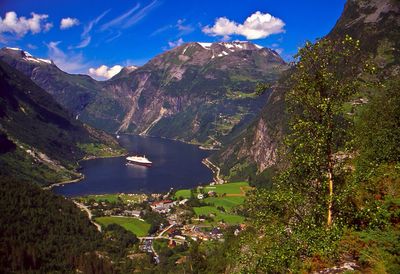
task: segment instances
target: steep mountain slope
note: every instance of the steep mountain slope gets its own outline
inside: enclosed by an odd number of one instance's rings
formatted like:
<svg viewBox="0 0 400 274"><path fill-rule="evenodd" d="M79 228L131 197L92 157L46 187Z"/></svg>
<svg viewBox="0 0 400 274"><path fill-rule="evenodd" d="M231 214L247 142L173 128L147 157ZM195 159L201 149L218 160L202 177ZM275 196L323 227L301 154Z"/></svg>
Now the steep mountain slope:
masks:
<svg viewBox="0 0 400 274"><path fill-rule="evenodd" d="M24 51L4 48L0 52L0 58L21 71L55 97L57 101L69 110L81 120L99 128L112 132L123 132L147 134L180 139L187 141L217 145L235 136L250 121L258 114L268 95L258 96L254 91L255 84L260 81L268 82L276 80L288 66L275 51L246 42L222 43L189 43L159 55L140 68L126 67L118 74L108 81L98 82L87 76L66 74L58 69L55 65L44 60L32 57Z"/></svg>
<svg viewBox="0 0 400 274"><path fill-rule="evenodd" d="M289 88L290 71L288 71L273 88L272 92L258 119L253 123L239 136L224 149L213 155L212 160L220 164L222 173L226 176L236 178L243 178L253 177L262 171L267 178L273 171L273 167L276 163L278 146L282 140L285 127L284 94ZM372 57L384 73L398 75L399 71L400 57L399 49L400 33L400 2L389 0L375 0L371 1L351 0L346 3L343 13L332 30L326 37L334 39L348 34L359 40L364 58Z"/></svg>
<svg viewBox="0 0 400 274"><path fill-rule="evenodd" d="M132 132L181 139L187 141L211 144L215 145L240 131L243 125L252 120L265 102L267 95L259 97L254 91L255 84L262 79L265 82L274 81L287 66L276 52L247 42L234 42L230 43L188 43L160 55L156 57L146 64L129 74L129 78L119 79L112 79L105 83L105 90L113 90L113 94L121 94L120 98L124 100L121 104L125 112L121 125L116 130L124 132ZM99 101L90 107L100 105Z"/></svg>
<svg viewBox="0 0 400 274"><path fill-rule="evenodd" d="M89 145L95 146L98 150L91 153L106 153L113 154L118 146L112 137L91 128L72 118L68 112L55 102L52 96L39 87L17 70L0 61L0 141L2 145L0 157L1 170L0 175L19 178L24 181L33 181L43 184L47 184L75 178L79 175L72 171L77 167L76 161L88 154L86 150ZM102 144L106 142L108 146Z"/></svg>
<svg viewBox="0 0 400 274"><path fill-rule="evenodd" d="M66 73L60 70L52 61L34 57L29 53L17 48L6 48L8 47L0 49L0 60L2 60L23 73L30 78L39 86L52 95L58 103L75 115L79 114L91 101L93 98L101 88L98 82L86 75L74 75Z"/></svg>

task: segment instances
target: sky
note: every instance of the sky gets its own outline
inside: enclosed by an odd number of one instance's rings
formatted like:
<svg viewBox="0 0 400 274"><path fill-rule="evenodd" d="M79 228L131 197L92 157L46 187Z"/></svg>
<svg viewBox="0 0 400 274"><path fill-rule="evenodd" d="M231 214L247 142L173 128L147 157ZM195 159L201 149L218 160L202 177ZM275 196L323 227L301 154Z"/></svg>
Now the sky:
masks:
<svg viewBox="0 0 400 274"><path fill-rule="evenodd" d="M344 7L345 0L322 1L318 0L200 0L98 0L94 1L84 0L0 0L0 47L17 47L27 51L37 57L53 60L56 65L66 72L87 74L99 80L105 80L116 74L124 66L141 66L154 57L176 46L189 42L248 41L267 47L275 49L286 61L290 61L299 48L307 41L313 41L326 35L334 26Z"/></svg>

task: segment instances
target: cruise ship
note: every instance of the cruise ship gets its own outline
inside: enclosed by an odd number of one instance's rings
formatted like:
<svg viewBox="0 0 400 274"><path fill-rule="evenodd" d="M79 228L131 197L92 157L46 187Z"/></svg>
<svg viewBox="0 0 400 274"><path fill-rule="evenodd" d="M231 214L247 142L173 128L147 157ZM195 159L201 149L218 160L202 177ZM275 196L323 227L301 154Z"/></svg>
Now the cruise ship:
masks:
<svg viewBox="0 0 400 274"><path fill-rule="evenodd" d="M144 166L149 167L152 165L152 162L144 156L130 156L126 158L127 162L127 164L132 164Z"/></svg>

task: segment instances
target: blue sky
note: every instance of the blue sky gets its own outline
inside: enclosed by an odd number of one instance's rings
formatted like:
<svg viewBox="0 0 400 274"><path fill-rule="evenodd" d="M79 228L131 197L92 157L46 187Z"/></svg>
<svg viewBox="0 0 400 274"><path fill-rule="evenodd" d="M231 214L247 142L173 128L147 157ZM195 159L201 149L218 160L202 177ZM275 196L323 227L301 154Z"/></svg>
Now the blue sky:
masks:
<svg viewBox="0 0 400 274"><path fill-rule="evenodd" d="M66 1L50 0L0 0L0 46L18 47L28 51L35 56L51 59L61 68L67 72L88 74L90 69L92 76L99 79L106 79L125 65L142 65L155 56L175 46L185 42L212 42L226 40L247 40L266 47L274 48L288 61L307 40L312 41L327 34L334 25L342 12L345 0L324 1L318 0L297 1L293 0L207 0L198 1L182 0L145 0L133 1L124 0L102 1L70 0Z"/></svg>

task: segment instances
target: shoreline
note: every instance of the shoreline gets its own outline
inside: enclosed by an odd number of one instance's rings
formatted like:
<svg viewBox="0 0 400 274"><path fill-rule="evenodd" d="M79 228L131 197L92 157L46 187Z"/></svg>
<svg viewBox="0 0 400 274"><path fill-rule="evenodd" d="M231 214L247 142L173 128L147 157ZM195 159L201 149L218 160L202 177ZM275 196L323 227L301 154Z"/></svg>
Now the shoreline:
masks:
<svg viewBox="0 0 400 274"><path fill-rule="evenodd" d="M42 187L43 190L50 190L55 187L63 186L64 185L73 183L77 183L81 181L85 178L84 174L80 173L75 173L75 175L80 176L77 178L55 183L45 187ZM112 158L122 157L128 155L128 152L122 154L110 156L88 156L90 157L85 156L85 157L77 161L77 164L79 168L80 162L85 161L97 159Z"/></svg>
<svg viewBox="0 0 400 274"><path fill-rule="evenodd" d="M194 143L187 141L179 139L175 139L162 136L145 135L141 135L133 133L122 133L118 135L120 136L123 135L136 136L154 138L158 138L173 141L195 146L201 150L208 151L217 151L221 149L222 148L209 147L205 147L204 144L198 143Z"/></svg>
<svg viewBox="0 0 400 274"><path fill-rule="evenodd" d="M79 174L80 177L75 179L69 180L64 181L52 184L48 186L41 188L44 190L51 190L52 188L62 186L68 184L75 183L79 182L85 178L84 174L80 173Z"/></svg>
<svg viewBox="0 0 400 274"><path fill-rule="evenodd" d="M213 177L213 181L217 184L224 184L225 182L225 180L221 179L220 176L220 168L213 163L207 158L206 158L202 160L202 162L205 166L211 170L214 176Z"/></svg>

